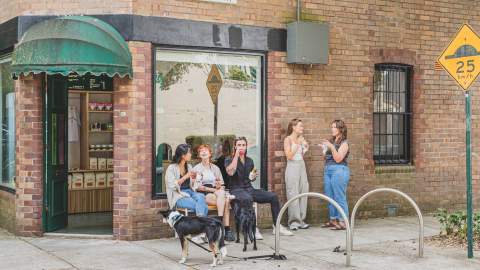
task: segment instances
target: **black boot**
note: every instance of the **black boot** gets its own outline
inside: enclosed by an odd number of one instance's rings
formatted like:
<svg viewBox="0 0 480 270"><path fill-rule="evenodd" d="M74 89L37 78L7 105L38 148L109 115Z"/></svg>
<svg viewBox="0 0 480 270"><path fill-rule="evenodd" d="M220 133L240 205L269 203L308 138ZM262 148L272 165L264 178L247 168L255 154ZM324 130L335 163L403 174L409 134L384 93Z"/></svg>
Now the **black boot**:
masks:
<svg viewBox="0 0 480 270"><path fill-rule="evenodd" d="M232 231L231 231L229 227L225 227L225 235L224 240L227 241L232 242L236 240L236 238Z"/></svg>

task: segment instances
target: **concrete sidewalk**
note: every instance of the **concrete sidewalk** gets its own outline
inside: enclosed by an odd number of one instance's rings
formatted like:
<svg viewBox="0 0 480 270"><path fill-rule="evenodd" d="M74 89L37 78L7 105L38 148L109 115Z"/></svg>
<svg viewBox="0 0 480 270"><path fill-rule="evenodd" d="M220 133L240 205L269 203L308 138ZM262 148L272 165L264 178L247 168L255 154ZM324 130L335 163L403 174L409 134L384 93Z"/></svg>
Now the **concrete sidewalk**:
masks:
<svg viewBox="0 0 480 270"><path fill-rule="evenodd" d="M267 260L259 259L246 261L228 257L223 265L215 269L370 269L437 269L480 269L480 259L467 260L465 251L459 249L435 247L426 243L424 258L418 258L418 226L417 219L413 217L399 217L384 219L374 219L356 222L354 245L355 249L352 254L352 264L350 268L345 267L345 256L341 253L332 252L335 247L340 245L343 250L345 246L345 231L333 231L316 227L296 232L294 237L280 237L281 253L288 258L284 261ZM189 258L186 265L177 264L181 251L178 239L166 239L131 242L108 240L47 237L39 238L19 238L0 230L0 269L151 269L210 269L211 255L191 244ZM262 231L266 240L258 241L258 251L252 251L252 245L248 246L249 251L242 252L243 245L231 243L227 246L229 255L240 257L274 254L274 238L270 230ZM439 233L439 224L431 217L425 217L425 236L431 236Z"/></svg>

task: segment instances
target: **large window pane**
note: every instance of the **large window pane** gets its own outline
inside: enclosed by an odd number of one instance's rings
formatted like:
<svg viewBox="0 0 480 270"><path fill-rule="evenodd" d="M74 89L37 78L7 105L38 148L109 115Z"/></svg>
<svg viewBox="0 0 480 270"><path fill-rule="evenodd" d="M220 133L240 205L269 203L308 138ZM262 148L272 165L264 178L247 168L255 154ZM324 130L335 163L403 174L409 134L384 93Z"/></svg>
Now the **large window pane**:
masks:
<svg viewBox="0 0 480 270"><path fill-rule="evenodd" d="M6 186L11 188L15 187L14 179L15 175L15 101L14 82L11 76L10 70L11 64L9 57L0 58L0 116L2 127L0 153L2 167L0 171L0 185Z"/></svg>
<svg viewBox="0 0 480 270"><path fill-rule="evenodd" d="M199 144L206 143L211 144L215 160L222 156L222 148L236 137L245 136L249 142L248 155L254 160L256 168L262 173L260 161L261 147L261 88L262 84L261 71L261 56L187 51L178 51L160 49L156 51L155 78L155 106L156 176L156 193L165 193L165 182L162 173L170 163L176 147L183 143L188 143L195 149ZM253 186L260 187L260 181L255 181Z"/></svg>

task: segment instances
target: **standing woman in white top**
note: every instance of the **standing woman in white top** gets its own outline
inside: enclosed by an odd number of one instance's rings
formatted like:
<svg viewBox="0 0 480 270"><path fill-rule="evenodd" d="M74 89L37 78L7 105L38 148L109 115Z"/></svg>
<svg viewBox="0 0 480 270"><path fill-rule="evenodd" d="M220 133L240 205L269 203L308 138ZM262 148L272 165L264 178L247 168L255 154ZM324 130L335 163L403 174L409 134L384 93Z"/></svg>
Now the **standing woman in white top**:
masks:
<svg viewBox="0 0 480 270"><path fill-rule="evenodd" d="M290 121L287 130L287 136L284 141L284 150L287 161L287 165L285 173L285 178L287 198L288 200L299 194L309 192L309 186L304 159L303 160L304 155L308 150L309 146L303 136L304 127L302 121L299 119L294 119ZM303 197L291 203L288 209L288 222L290 230L305 229L309 228L309 225L305 221L307 209L307 197Z"/></svg>

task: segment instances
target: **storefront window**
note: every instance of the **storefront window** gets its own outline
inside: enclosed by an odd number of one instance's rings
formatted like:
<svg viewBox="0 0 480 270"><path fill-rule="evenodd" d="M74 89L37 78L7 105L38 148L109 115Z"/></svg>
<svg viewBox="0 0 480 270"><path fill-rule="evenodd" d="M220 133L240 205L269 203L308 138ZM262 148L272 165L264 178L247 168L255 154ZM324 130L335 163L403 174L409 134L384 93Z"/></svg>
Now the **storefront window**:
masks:
<svg viewBox="0 0 480 270"><path fill-rule="evenodd" d="M156 168L154 188L157 195L165 192L164 171L171 162L176 148L179 144L187 143L194 149L201 144L210 144L214 153L213 159L218 164L222 164L223 156L230 155L233 141L236 137L245 136L248 141L248 155L254 160L256 168L262 173L261 161L262 137L261 121L262 117L262 77L261 56L191 51L178 51L160 49L156 50L155 80L155 164ZM260 180L253 182L256 187L260 187ZM194 152L192 164L198 162Z"/></svg>
<svg viewBox="0 0 480 270"><path fill-rule="evenodd" d="M14 82L11 76L10 68L11 66L11 62L10 57L0 57L0 116L2 127L0 153L2 168L0 171L0 185L11 188L15 187L14 179L15 175L15 99Z"/></svg>

